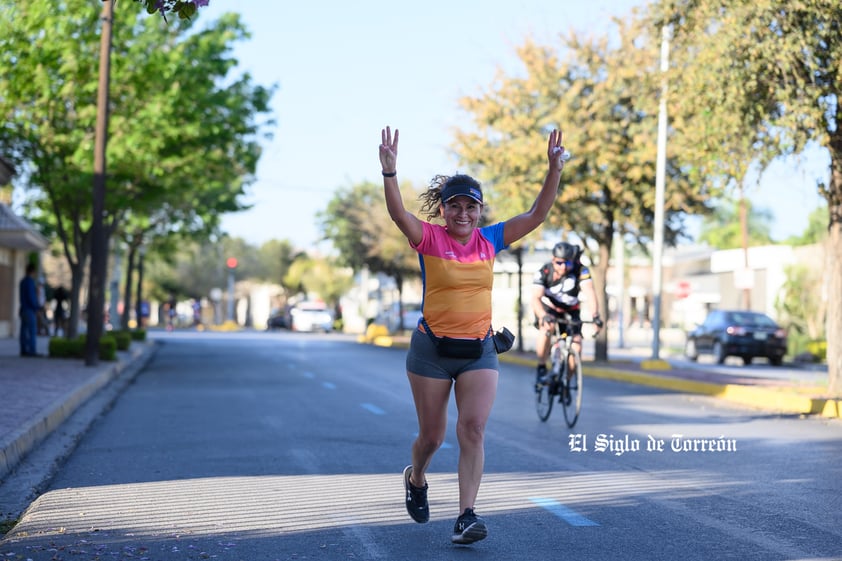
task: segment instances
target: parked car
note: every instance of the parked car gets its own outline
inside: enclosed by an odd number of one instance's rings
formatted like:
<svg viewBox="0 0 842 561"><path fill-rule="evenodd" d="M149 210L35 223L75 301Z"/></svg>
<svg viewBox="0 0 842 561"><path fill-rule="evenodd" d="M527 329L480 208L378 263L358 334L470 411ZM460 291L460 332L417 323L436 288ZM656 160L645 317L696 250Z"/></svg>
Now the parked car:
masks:
<svg viewBox="0 0 842 561"><path fill-rule="evenodd" d="M318 302L301 302L293 307L290 311L290 315L291 329L295 331L302 331L313 332L317 331L330 332L333 330L334 317L332 312L324 303Z"/></svg>
<svg viewBox="0 0 842 561"><path fill-rule="evenodd" d="M421 303L409 302L402 305L403 327L404 330L415 330L422 315L421 308ZM386 317L385 322L391 334L400 330L401 326L399 310L399 305L396 301L386 313Z"/></svg>
<svg viewBox="0 0 842 561"><path fill-rule="evenodd" d="M712 310L703 323L688 333L685 345L685 356L694 362L701 353L712 354L717 363L721 364L730 356L739 356L745 365L750 364L755 357L765 357L772 365L780 366L787 351L787 332L766 314L750 311L728 310Z"/></svg>
<svg viewBox="0 0 842 561"><path fill-rule="evenodd" d="M274 308L271 312L267 322L267 330L285 329L289 329L290 325L290 316L289 311L285 308Z"/></svg>

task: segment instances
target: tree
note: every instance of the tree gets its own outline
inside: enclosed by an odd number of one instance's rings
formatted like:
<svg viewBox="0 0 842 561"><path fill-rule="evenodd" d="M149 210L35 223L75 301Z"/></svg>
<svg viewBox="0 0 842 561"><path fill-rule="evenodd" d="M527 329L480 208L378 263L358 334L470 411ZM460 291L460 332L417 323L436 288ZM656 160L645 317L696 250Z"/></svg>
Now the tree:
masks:
<svg viewBox="0 0 842 561"><path fill-rule="evenodd" d="M325 211L319 213L318 217L324 237L331 241L338 254L337 261L356 272L366 268L375 273L382 273L394 278L399 293L400 315L402 319L403 285L405 280L420 275L417 253L409 245L405 237L393 223L386 212L382 186L371 183L360 183L349 188L339 190L329 202ZM419 192L409 185L404 185L403 190L415 196L413 201L407 201L407 208L418 210L417 199Z"/></svg>
<svg viewBox="0 0 842 561"><path fill-rule="evenodd" d="M767 245L773 243L770 233L770 224L772 220L772 214L767 210L754 208L749 202L724 199L715 209L712 215L704 218L698 240L718 249L734 249L743 247L741 222L739 217L741 204L747 205L749 239L747 240L749 246Z"/></svg>
<svg viewBox="0 0 842 561"><path fill-rule="evenodd" d="M133 267L135 251L154 237L206 235L218 227L220 214L243 207L236 201L251 178L260 154L258 136L271 121L261 122L256 117L267 111L271 90L253 85L248 75L233 78L228 74L237 62L230 57L231 43L249 36L236 16L226 16L199 32L192 32L193 21L179 21L163 27L157 19L138 18L135 10L116 10L115 17L114 58L110 118L114 130L109 143L109 189L104 199L105 240L117 232L130 247L129 270ZM0 132L0 147L24 169L38 212L35 218L47 222L63 242L65 256L73 274L70 327L74 335L79 315L79 291L92 244L90 191L97 76L95 70L97 17L83 0L66 0L57 11L56 5L22 4L1 0L3 24L0 28L0 63L9 68L0 78L0 110L6 127Z"/></svg>
<svg viewBox="0 0 842 561"><path fill-rule="evenodd" d="M318 257L305 257L298 258L291 266L284 280L285 285L299 287L299 292L303 293L308 297L317 297L322 299L339 312L339 300L342 295L346 294L353 284L353 272L347 268L337 267L327 259Z"/></svg>
<svg viewBox="0 0 842 561"><path fill-rule="evenodd" d="M829 212L827 265L829 273L827 326L829 385L830 395L842 395L842 107L839 103L839 93L842 88L842 5L836 0L804 0L797 2L782 0L662 0L652 7L653 26L670 25L675 34L674 48L699 62L691 73L686 70L675 77L683 91L690 92L682 83L704 82L704 90L693 89L694 100L710 118L699 118L688 128L705 137L713 158L720 157L734 146L749 143L762 155L757 159L761 167L769 161L768 154L785 155L799 153L809 146L817 146L828 151L830 158L829 181L819 181L818 190L827 199ZM721 129L704 125L726 121L728 114L737 115L737 126Z"/></svg>
<svg viewBox="0 0 842 561"><path fill-rule="evenodd" d="M546 226L576 233L595 252L593 273L601 310L608 310L605 280L615 231L627 234L645 246L653 236L657 120L660 85L658 42L647 40L632 23L618 23L617 45L606 37L587 39L574 34L561 38L565 59L560 59L555 48L538 46L530 40L516 51L525 69L524 77L499 76L494 86L480 96L463 98L462 105L473 117L473 129L457 131L455 150L484 181L495 216L509 216L524 211L531 205L546 165L541 149L548 129L558 127L564 132L564 145L573 155L563 172L559 194ZM685 214L705 211L706 192L689 183L687 175L674 158L668 158L667 170L669 182L666 194L665 240L672 244L685 232ZM596 359L607 360L607 330L602 331L597 341Z"/></svg>
<svg viewBox="0 0 842 561"><path fill-rule="evenodd" d="M827 239L829 218L827 206L820 206L811 212L808 218L808 223L803 233L799 236L792 236L786 243L797 246L822 243Z"/></svg>
<svg viewBox="0 0 842 561"><path fill-rule="evenodd" d="M262 245L258 251L258 256L260 267L257 277L273 283L279 284L285 288L289 289L293 287L286 286L284 280L294 262L299 259L304 258L305 254L301 251L294 248L292 244L287 240L269 240Z"/></svg>
<svg viewBox="0 0 842 561"><path fill-rule="evenodd" d="M815 289L823 285L822 271L815 268L802 265L790 265L785 268L786 280L775 302L776 311L781 319L788 323L790 346L796 348L796 354L802 350L802 341L814 342L825 338L826 301L822 290Z"/></svg>

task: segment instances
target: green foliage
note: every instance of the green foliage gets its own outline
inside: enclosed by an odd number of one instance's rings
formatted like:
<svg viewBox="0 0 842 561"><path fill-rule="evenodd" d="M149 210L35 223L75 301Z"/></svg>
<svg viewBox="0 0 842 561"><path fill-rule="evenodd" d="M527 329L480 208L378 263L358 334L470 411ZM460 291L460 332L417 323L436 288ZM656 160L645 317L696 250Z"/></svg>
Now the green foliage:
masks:
<svg viewBox="0 0 842 561"><path fill-rule="evenodd" d="M188 19L196 14L199 5L207 5L207 0L203 1L197 0L134 0L145 5L147 13L152 14L159 12L166 19L167 13L176 13L180 19Z"/></svg>
<svg viewBox="0 0 842 561"><path fill-rule="evenodd" d="M129 350L132 339L132 333L127 330L114 330L109 333L115 339L117 351L125 351Z"/></svg>
<svg viewBox="0 0 842 561"><path fill-rule="evenodd" d="M643 31L628 23L618 23L617 45L605 37L590 39L573 34L562 38L560 49L528 42L517 50L526 72L517 77L500 77L488 92L461 100L463 108L473 116L474 128L457 132L455 148L460 157L484 180L496 216L511 216L530 208L546 167L546 155L535 147L545 146L548 130L556 126L564 132L564 145L574 155L562 174L561 190L547 223L550 228L571 230L609 250L616 228L647 241L653 234L658 102L660 90L658 42L641 40ZM704 211L705 194L690 184L678 162L671 159L667 167L668 180L665 204L667 242L673 242L684 232L683 214ZM565 53L566 59L559 58L558 49Z"/></svg>
<svg viewBox="0 0 842 561"><path fill-rule="evenodd" d="M132 340L141 342L146 341L147 335L147 331L144 329L136 329L129 331Z"/></svg>
<svg viewBox="0 0 842 561"><path fill-rule="evenodd" d="M808 224L803 233L799 236L795 236L786 241L789 245L800 246L821 243L827 240L828 234L829 212L827 206L820 206L810 213L808 220Z"/></svg>
<svg viewBox="0 0 842 561"><path fill-rule="evenodd" d="M221 214L245 208L238 200L252 179L259 156L261 138L273 123L265 117L273 89L254 85L249 75L231 75L238 62L231 57L232 43L249 38L237 15L228 14L198 30L190 20L180 20L163 27L156 18L138 17L137 10L114 8L111 65L107 184L104 223L107 238L115 233L136 249L165 238L171 245L192 237L207 237L218 229ZM100 14L85 0L59 0L48 5L0 0L0 63L6 70L0 74L0 150L22 173L18 177L28 187L32 219L61 239L73 278L72 294L78 295L90 249L92 169L97 102ZM71 327L76 325L80 305L75 298L71 302Z"/></svg>
<svg viewBox="0 0 842 561"><path fill-rule="evenodd" d="M742 226L740 218L740 208L741 202L727 199L717 205L712 216L704 218L698 240L706 243L711 247L719 249L734 249L743 247L743 239ZM772 216L770 212L762 209L756 209L748 199L744 199L741 203L746 205L747 219L748 247L772 244L771 229Z"/></svg>
<svg viewBox="0 0 842 561"><path fill-rule="evenodd" d="M673 46L685 64L669 77L689 103L699 108L694 114L688 110L687 130L695 133L696 142L708 152L708 161L718 161L728 166L732 161L737 170L757 162L762 169L775 156L799 153L812 145L827 150L830 162L829 181L817 180L818 191L828 201L827 322L829 393L842 396L842 218L842 128L839 93L842 88L842 4L837 0L738 0L661 0L651 6L653 28L669 24L675 35Z"/></svg>
<svg viewBox="0 0 842 561"><path fill-rule="evenodd" d="M361 183L348 188L339 190L329 202L327 208L317 216L325 238L331 240L338 253L337 261L355 271L366 268L375 273L382 273L393 277L400 288L404 278L420 275L417 254L409 245L405 237L390 219L384 203L383 186L370 183ZM419 191L407 184L403 186L405 206L409 209L419 210L418 199Z"/></svg>
<svg viewBox="0 0 842 561"><path fill-rule="evenodd" d="M295 249L288 240L271 240L259 247L250 244L241 238L233 238L225 236L220 239L201 241L187 241L149 256L146 262L145 281L147 294L162 301L173 294L180 298L205 298L212 288L223 288L227 286L228 270L224 264L228 257L235 257L239 262L234 274L236 280L251 279L277 284L292 292L298 287L285 284L291 266L298 260L307 257L300 251Z"/></svg>
<svg viewBox="0 0 842 561"><path fill-rule="evenodd" d="M775 303L775 307L778 317L787 324L790 335L799 334L807 341L825 340L826 336L825 328L827 305L821 290L815 289L823 285L823 271L816 267L811 267L804 265L792 265L785 268L786 280L780 291Z"/></svg>
<svg viewBox="0 0 842 561"><path fill-rule="evenodd" d="M292 264L284 280L285 286L297 287L297 292L301 292L309 298L317 297L335 307L338 303L341 296L347 293L353 284L353 272L348 268L338 267L325 258L318 258L302 257Z"/></svg>
<svg viewBox="0 0 842 561"><path fill-rule="evenodd" d="M571 34L562 38L561 46L542 46L528 40L517 52L525 70L516 77L500 76L487 92L460 100L463 107L474 119L471 129L457 131L454 147L459 156L484 183L494 214L492 222L529 210L546 171L546 152L535 148L545 146L550 129L557 128L564 133L563 144L573 155L562 174L560 191L545 225L551 229L575 232L591 250L595 285L602 310L607 309L605 281L614 235L618 231L646 246L654 235L658 116L663 77L659 70L659 36L651 37L632 20L617 23L617 35L592 38ZM672 245L686 232L686 215L707 212L708 191L670 150L667 157L664 208L664 241ZM607 359L606 331L597 340L596 359Z"/></svg>
<svg viewBox="0 0 842 561"><path fill-rule="evenodd" d="M84 334L70 339L60 337L54 337L49 339L49 356L53 358L67 358L84 359L86 338ZM111 334L105 334L100 338L99 347L99 359L105 361L116 361L118 347L117 340Z"/></svg>
<svg viewBox="0 0 842 561"><path fill-rule="evenodd" d="M809 353L817 358L821 362L825 362L827 357L827 340L822 340L820 341L811 341L806 345L806 349Z"/></svg>

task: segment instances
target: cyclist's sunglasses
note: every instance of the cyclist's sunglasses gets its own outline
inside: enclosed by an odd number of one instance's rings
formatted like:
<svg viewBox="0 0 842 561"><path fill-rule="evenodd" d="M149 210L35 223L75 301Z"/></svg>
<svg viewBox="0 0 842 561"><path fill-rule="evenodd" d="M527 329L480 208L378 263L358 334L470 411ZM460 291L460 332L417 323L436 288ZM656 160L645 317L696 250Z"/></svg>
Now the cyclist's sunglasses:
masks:
<svg viewBox="0 0 842 561"><path fill-rule="evenodd" d="M572 268L572 262L568 260L554 260L554 263L558 266L562 266L562 265L568 268Z"/></svg>

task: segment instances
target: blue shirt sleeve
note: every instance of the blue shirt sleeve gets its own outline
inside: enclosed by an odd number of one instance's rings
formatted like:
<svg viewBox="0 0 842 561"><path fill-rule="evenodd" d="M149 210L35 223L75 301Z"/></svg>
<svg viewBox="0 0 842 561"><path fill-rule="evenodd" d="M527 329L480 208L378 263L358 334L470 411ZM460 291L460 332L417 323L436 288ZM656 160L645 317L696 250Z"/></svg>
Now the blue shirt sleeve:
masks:
<svg viewBox="0 0 842 561"><path fill-rule="evenodd" d="M499 223L481 228L480 232L485 238L491 242L495 249L495 253L497 253L510 247L504 244L504 222L499 222Z"/></svg>

